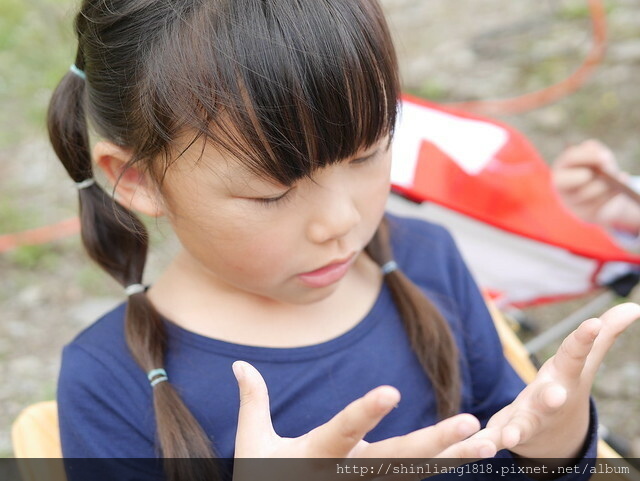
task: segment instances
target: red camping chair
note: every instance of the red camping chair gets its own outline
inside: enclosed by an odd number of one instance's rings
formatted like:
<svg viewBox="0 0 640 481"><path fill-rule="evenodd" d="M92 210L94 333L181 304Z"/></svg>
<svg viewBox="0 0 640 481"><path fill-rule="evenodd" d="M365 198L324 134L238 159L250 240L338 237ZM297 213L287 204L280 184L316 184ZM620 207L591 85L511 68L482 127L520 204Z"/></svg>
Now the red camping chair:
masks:
<svg viewBox="0 0 640 481"><path fill-rule="evenodd" d="M523 135L508 125L405 95L393 147L392 180L393 192L413 202L402 202L392 195L389 205L391 211L423 217L446 226L454 237L466 261L481 287L491 294L494 304L503 311L578 297L599 289L604 292L579 310L527 342L523 347L531 356L549 344L565 336L582 321L605 310L617 296L627 296L638 281L640 257L621 248L604 229L581 220L564 207L552 184L550 170L536 150ZM621 452L626 452L624 442L610 435L607 440Z"/></svg>
<svg viewBox="0 0 640 481"><path fill-rule="evenodd" d="M408 96L404 96L401 116L396 133L392 179L394 192L420 205L413 212L447 226L454 236L464 256L480 285L494 294L496 304L501 308L522 307L581 296L602 287L614 286L618 294L627 295L637 280L635 273L640 257L621 248L604 229L582 221L564 207L553 187L549 168L528 140L519 132L507 125ZM593 309L601 309L614 294L606 294ZM407 210L407 205L391 202L391 210Z"/></svg>

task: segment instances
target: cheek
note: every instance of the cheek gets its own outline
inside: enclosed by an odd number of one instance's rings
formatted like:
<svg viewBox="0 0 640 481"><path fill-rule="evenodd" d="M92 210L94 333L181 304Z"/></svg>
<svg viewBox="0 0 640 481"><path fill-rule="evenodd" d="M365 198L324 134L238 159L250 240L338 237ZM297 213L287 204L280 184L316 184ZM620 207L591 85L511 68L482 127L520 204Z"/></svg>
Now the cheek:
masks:
<svg viewBox="0 0 640 481"><path fill-rule="evenodd" d="M224 260L227 264L228 268L235 272L241 276L251 276L257 278L273 277L275 272L280 272L286 268L286 261L291 258L291 252L292 246L286 244L286 240L281 236L277 236L272 233L265 233L259 234L253 233L251 237L243 242L233 242L226 245Z"/></svg>
<svg viewBox="0 0 640 481"><path fill-rule="evenodd" d="M368 191L363 198L363 209L365 210L367 219L366 228L367 244L373 237L379 225L382 220L386 209L390 191L391 184L390 179L390 154L377 168L375 174L371 176L371 181L368 187Z"/></svg>
<svg viewBox="0 0 640 481"><path fill-rule="evenodd" d="M198 250L198 257L202 263L212 270L227 278L251 284L261 283L274 277L274 273L281 272L286 269L286 261L290 259L293 247L281 229L276 226L237 216L235 222L219 223L215 229L203 229L193 244L193 248Z"/></svg>
<svg viewBox="0 0 640 481"><path fill-rule="evenodd" d="M363 204L365 209L373 214L377 212L381 215L386 206L390 190L390 164L391 158L389 154L377 165L374 170L366 175L366 180L360 184L364 190L359 198L363 199Z"/></svg>

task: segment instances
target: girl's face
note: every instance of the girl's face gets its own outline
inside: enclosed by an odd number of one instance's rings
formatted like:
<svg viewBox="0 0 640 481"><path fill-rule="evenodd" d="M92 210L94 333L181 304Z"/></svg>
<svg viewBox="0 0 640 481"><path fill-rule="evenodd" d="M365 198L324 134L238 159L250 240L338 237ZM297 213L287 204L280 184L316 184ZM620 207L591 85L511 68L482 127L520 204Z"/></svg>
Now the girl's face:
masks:
<svg viewBox="0 0 640 481"><path fill-rule="evenodd" d="M382 218L390 187L391 150L386 137L372 147L354 157L315 172L312 179L301 179L291 188L273 183L247 171L234 159L229 159L210 146L193 145L168 170L162 189L170 221L187 254L190 266L197 269L218 287L231 292L241 291L285 303L306 304L324 299L334 292L373 236ZM318 272L312 272L335 263L340 263Z"/></svg>

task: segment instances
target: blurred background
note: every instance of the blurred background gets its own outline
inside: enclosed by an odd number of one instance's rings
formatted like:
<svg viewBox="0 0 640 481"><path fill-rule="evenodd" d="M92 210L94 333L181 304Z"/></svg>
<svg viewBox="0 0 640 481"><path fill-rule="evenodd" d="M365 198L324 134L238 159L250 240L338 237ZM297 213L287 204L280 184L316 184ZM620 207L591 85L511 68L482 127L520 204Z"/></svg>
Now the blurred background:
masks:
<svg viewBox="0 0 640 481"><path fill-rule="evenodd" d="M0 235L0 456L11 456L9 427L19 410L36 401L54 398L61 348L85 326L123 299L120 287L88 260L76 235L38 245L3 246L1 235L53 224L76 216L77 193L48 145L44 117L51 91L74 60L76 46L71 26L76 0L4 0L0 1ZM576 70L591 49L593 39L588 0L541 0L534 2L498 0L382 0L395 38L405 91L441 103L516 97L566 79ZM589 138L598 138L611 146L624 168L640 175L640 3L636 0L605 0L608 27L607 54L581 89L547 106L516 114L494 113L495 117L521 129L549 162L567 145ZM625 441L632 455L640 457L640 324L621 339L601 370L594 393L599 405L601 421ZM176 246L163 221L152 224L153 251L146 281L151 281ZM584 299L527 311L544 328L584 303Z"/></svg>

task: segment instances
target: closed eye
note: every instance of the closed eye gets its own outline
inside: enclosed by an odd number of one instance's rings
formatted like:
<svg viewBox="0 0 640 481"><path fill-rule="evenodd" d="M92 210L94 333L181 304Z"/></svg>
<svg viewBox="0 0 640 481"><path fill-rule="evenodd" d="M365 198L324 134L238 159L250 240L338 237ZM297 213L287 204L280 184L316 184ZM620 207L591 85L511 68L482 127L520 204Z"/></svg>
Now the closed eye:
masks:
<svg viewBox="0 0 640 481"><path fill-rule="evenodd" d="M378 148L377 150L370 154L364 157L353 159L350 163L355 165L362 164L366 163L375 159L376 159L381 152L382 148Z"/></svg>
<svg viewBox="0 0 640 481"><path fill-rule="evenodd" d="M252 198L252 200L261 204L269 206L273 206L279 203L282 204L284 200L288 199L288 194L294 189L290 189L281 195L277 197L265 198Z"/></svg>

